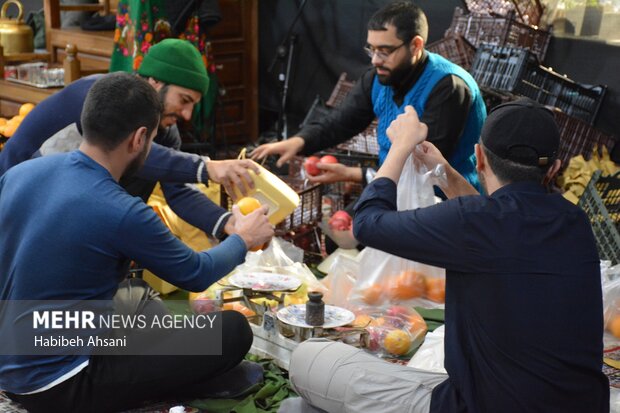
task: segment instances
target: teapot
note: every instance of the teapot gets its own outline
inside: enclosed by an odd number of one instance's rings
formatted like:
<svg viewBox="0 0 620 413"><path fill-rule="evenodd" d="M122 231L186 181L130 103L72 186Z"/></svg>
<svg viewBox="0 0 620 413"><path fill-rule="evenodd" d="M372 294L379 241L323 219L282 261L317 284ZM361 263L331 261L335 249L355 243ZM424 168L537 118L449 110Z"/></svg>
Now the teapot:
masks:
<svg viewBox="0 0 620 413"><path fill-rule="evenodd" d="M2 6L0 10L0 45L3 47L5 55L34 52L33 33L32 28L23 22L23 7L20 1L16 0L7 0ZM16 19L11 19L6 16L7 8L12 4L16 5L18 9L18 15Z"/></svg>

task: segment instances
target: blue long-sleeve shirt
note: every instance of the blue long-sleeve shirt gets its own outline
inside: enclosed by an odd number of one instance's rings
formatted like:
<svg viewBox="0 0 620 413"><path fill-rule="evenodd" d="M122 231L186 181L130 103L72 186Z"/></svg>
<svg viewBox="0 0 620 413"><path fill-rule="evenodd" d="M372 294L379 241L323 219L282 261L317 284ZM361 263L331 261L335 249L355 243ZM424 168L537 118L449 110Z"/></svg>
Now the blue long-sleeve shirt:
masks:
<svg viewBox="0 0 620 413"><path fill-rule="evenodd" d="M163 193L172 209L183 219L207 233L213 235L221 233L229 214L226 210L212 202L200 192L185 185L185 183L193 183L208 182L208 176L204 161L200 156L179 151L181 141L175 128L170 128L159 132L144 165L131 182L123 180L123 185L133 194L147 198L157 181L161 181ZM31 158L39 149L43 143L57 132L74 123L81 129L80 118L83 105L89 89L102 75L94 75L77 80L38 104L28 115L0 153L0 176L13 166Z"/></svg>
<svg viewBox="0 0 620 413"><path fill-rule="evenodd" d="M190 291L201 291L231 271L244 260L247 251L244 241L235 234L208 251L194 252L171 234L154 212L138 198L129 196L104 168L79 150L65 154L48 156L23 163L9 170L0 180L0 300L111 300L117 289L118 283L125 275L130 260L134 260L169 282ZM39 389L83 363L88 356L0 356L0 388L15 393L23 393ZM10 331L1 331L0 336L3 340L11 336Z"/></svg>
<svg viewBox="0 0 620 413"><path fill-rule="evenodd" d="M433 390L431 412L579 412L600 413L609 411L609 382L601 370L603 325L602 297L598 254L589 222L584 212L557 194L547 194L542 186L530 183L515 183L503 187L489 196L470 196L453 199L430 207L408 211L396 212L396 183L386 178L379 178L368 185L356 206L353 234L364 244L411 260L446 268L445 337L445 365L449 378Z"/></svg>

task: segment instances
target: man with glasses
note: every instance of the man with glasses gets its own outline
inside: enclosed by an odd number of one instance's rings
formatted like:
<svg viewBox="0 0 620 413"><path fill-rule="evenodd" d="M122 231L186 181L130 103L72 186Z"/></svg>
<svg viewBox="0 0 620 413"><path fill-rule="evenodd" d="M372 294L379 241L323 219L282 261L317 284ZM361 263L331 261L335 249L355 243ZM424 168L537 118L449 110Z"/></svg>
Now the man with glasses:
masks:
<svg viewBox="0 0 620 413"><path fill-rule="evenodd" d="M368 23L367 45L365 49L371 60L372 66L358 81L341 106L325 118L307 125L296 135L284 141L262 145L253 151L252 156L256 160L271 155L280 155L277 165L282 165L298 153L306 155L337 145L363 131L374 119L378 118L377 138L380 147L379 160L381 165L391 147L385 131L390 123L409 105L413 106L429 129L429 141L433 142L456 169L474 186L478 187L473 149L486 115L484 103L475 80L463 69L438 55L429 52L424 49L428 32L428 23L425 15L420 8L408 2L399 1L387 5L373 15ZM373 171L339 164L318 164L324 173L311 179L317 182L333 182L346 180L367 183L374 175Z"/></svg>

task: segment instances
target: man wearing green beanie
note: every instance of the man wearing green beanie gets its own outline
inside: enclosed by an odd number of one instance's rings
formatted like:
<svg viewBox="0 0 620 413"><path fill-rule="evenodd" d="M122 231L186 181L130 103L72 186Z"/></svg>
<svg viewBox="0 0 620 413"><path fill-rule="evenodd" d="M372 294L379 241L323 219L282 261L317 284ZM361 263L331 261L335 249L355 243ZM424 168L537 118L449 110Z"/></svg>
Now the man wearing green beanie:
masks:
<svg viewBox="0 0 620 413"><path fill-rule="evenodd" d="M209 80L201 55L191 43L178 39L166 39L151 47L143 60L138 72L158 92L164 108L153 146L143 167L134 176L122 178L121 184L131 194L147 200L157 182L161 182L163 193L169 205L179 217L211 236L221 239L232 232L233 224L230 213L213 203L201 192L185 183L207 183L209 179L222 185L230 194L233 185L239 187L244 195L253 184L247 170L251 169L258 173L256 166L248 160L228 160L216 161L193 154L180 152L181 140L176 124L178 120L190 121L194 106L208 89ZM81 141L80 116L86 95L95 81L105 75L95 75L79 79L37 105L24 121L0 154L0 176L12 166L39 154L45 155L76 149Z"/></svg>
<svg viewBox="0 0 620 413"><path fill-rule="evenodd" d="M209 85L209 79L200 54L196 48L186 41L178 39L166 39L161 42L151 47L138 70L139 74L144 77L153 77L163 82L198 91L202 95L206 93Z"/></svg>

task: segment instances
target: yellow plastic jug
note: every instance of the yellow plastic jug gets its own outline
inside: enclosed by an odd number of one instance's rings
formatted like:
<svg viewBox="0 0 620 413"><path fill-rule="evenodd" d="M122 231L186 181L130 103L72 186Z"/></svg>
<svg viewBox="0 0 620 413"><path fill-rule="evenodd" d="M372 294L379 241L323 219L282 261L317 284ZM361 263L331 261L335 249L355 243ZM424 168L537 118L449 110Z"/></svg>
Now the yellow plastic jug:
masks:
<svg viewBox="0 0 620 413"><path fill-rule="evenodd" d="M247 196L255 197L262 205L269 205L268 219L271 224L276 225L283 221L296 209L300 202L300 198L296 191L275 175L260 165L255 163L260 170L260 174L256 174L251 170L248 171L254 183L254 189L249 192ZM237 200L244 196L235 188L234 188ZM245 159L245 147L239 155L239 159Z"/></svg>

